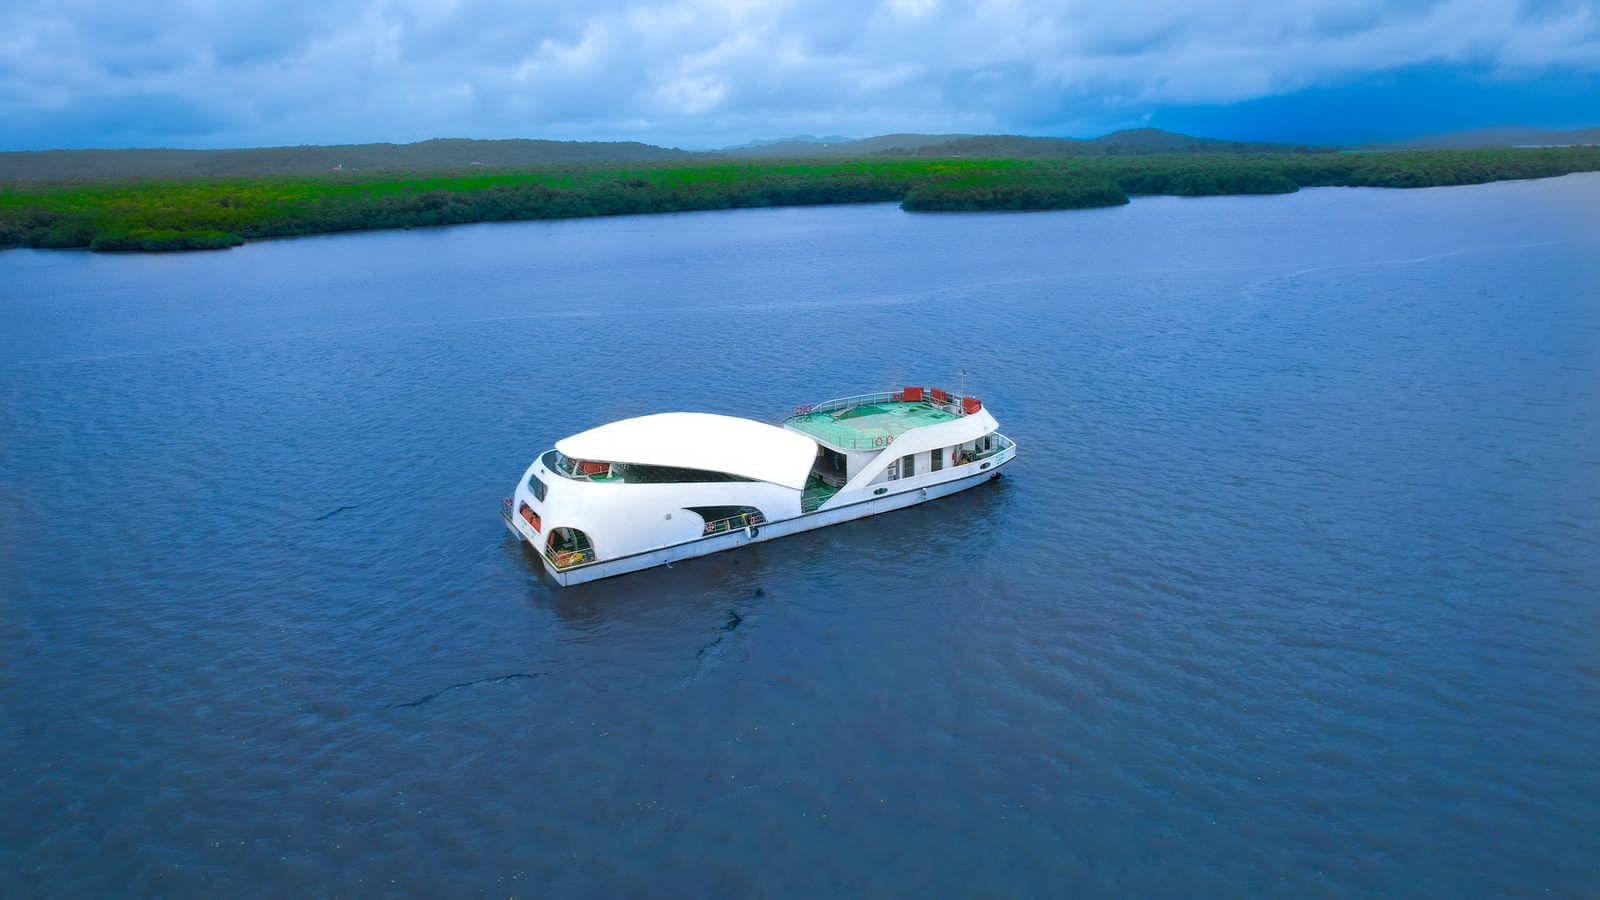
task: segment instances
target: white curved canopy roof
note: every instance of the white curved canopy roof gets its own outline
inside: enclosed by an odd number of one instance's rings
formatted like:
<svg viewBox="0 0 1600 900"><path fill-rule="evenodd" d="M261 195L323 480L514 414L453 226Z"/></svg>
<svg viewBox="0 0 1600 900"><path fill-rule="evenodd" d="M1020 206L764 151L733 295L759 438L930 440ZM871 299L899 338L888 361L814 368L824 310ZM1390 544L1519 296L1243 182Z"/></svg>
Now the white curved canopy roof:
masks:
<svg viewBox="0 0 1600 900"><path fill-rule="evenodd" d="M817 452L816 441L794 431L746 419L713 414L675 412L623 419L557 441L556 450L569 457L584 460L678 467L717 471L803 490Z"/></svg>

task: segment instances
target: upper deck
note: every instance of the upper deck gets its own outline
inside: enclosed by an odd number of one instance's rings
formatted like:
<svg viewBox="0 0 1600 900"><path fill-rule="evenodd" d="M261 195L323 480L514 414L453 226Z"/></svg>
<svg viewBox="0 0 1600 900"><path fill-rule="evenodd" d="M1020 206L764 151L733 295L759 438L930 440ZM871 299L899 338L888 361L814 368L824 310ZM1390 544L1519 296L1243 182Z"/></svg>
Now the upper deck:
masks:
<svg viewBox="0 0 1600 900"><path fill-rule="evenodd" d="M785 421L786 426L814 438L826 446L839 450L872 450L886 447L903 434L916 428L955 420L982 407L975 398L956 398L941 390L908 388L902 391L862 395L829 401L810 407L803 407Z"/></svg>

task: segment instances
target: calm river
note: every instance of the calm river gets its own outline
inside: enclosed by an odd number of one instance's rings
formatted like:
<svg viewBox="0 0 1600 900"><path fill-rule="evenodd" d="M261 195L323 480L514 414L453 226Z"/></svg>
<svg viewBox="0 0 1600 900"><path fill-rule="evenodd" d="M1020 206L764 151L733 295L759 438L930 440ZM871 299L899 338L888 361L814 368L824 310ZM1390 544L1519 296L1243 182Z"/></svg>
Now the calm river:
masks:
<svg viewBox="0 0 1600 900"><path fill-rule="evenodd" d="M491 225L268 242L216 254L142 256L7 250L0 258L0 881L22 895L870 895L1589 894L1600 879L1600 174L1541 181L1413 191L1323 189L1270 198L1140 199L1122 209L1038 214L914 215L883 205ZM553 588L499 522L499 504L533 456L561 436L620 417L681 408L777 419L799 403L918 382L959 387L962 369L1021 450L1004 480L912 510L577 589Z"/></svg>

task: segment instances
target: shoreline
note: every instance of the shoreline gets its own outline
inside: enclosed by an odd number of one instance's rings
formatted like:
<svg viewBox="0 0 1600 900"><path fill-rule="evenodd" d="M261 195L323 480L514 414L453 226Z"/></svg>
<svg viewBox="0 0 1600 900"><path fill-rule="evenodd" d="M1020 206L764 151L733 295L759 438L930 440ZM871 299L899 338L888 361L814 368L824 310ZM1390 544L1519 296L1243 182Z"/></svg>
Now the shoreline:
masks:
<svg viewBox="0 0 1600 900"><path fill-rule="evenodd" d="M881 158L605 165L482 172L398 173L297 177L0 183L0 248L87 249L99 252L172 252L226 249L254 240L503 221L529 221L742 209L895 202L908 212L1012 212L1115 207L1149 195L1187 197L1285 194L1309 187L1439 187L1546 178L1600 169L1600 146L1476 151L1406 151L1354 154L1170 155L1045 160L934 158Z"/></svg>

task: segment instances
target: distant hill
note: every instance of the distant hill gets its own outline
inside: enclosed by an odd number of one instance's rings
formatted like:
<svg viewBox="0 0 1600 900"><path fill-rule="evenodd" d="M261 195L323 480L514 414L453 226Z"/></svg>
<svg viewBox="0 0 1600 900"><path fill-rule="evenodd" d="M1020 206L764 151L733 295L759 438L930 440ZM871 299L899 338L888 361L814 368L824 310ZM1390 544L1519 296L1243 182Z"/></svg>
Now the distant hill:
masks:
<svg viewBox="0 0 1600 900"><path fill-rule="evenodd" d="M1600 127L1572 130L1556 130L1517 126L1503 126L1434 135L1394 143L1386 146L1434 149L1468 149L1498 147L1539 147L1600 145Z"/></svg>
<svg viewBox="0 0 1600 900"><path fill-rule="evenodd" d="M722 148L717 152L730 153L736 153L749 150L754 150L769 146L781 144L823 144L848 143L855 139L844 136L838 135L820 137L812 135L797 135L783 138L752 140L743 143Z"/></svg>
<svg viewBox="0 0 1600 900"><path fill-rule="evenodd" d="M688 151L635 142L598 142L525 139L499 140L438 139L406 144L387 143L210 150L170 149L69 150L0 152L0 182L304 176L334 173L460 172L477 168L508 170L587 164L607 165L680 162L713 159L841 159L874 157L1050 159L1200 154L1273 154L1319 152L1326 148L1205 138L1142 127L1086 139L1011 135L893 133L860 139L803 135L771 141L756 141L709 151ZM1366 149L1461 149L1600 145L1600 127L1566 131L1511 126L1428 136Z"/></svg>
<svg viewBox="0 0 1600 900"><path fill-rule="evenodd" d="M892 134L857 140L833 140L800 138L764 144L733 147L714 152L719 155L770 158L824 158L895 155L925 157L1022 158L1056 158L1094 156L1128 156L1162 154L1299 152L1314 149L1280 144L1234 142L1184 135L1151 128L1118 131L1092 139L1003 135L941 134Z"/></svg>
<svg viewBox="0 0 1600 900"><path fill-rule="evenodd" d="M1164 154L1188 154L1309 152L1317 148L1277 144L1236 142L1189 136L1150 128L1117 131L1097 138L1085 139L1004 135L988 136L962 136L940 142L928 143L909 151L908 155L993 158L1055 158L1097 156L1130 156Z"/></svg>
<svg viewBox="0 0 1600 900"><path fill-rule="evenodd" d="M797 137L778 141L741 145L711 152L716 155L752 158L823 158L868 156L887 153L909 153L924 147L973 136L958 134L915 134L904 133L884 135L862 139Z"/></svg>
<svg viewBox="0 0 1600 900"><path fill-rule="evenodd" d="M1090 139L964 134L890 134L860 139L798 137L763 143L758 142L711 151L694 152L633 142L438 139L409 144L373 144L210 150L163 149L61 150L0 153L0 182L102 180L128 178L182 179L189 178L301 176L332 173L455 172L479 167L498 170L538 168L556 165L656 163L702 159L839 159L889 156L1042 159L1075 157L1210 153L1282 153L1309 149L1284 145L1222 141L1150 129L1134 129Z"/></svg>
<svg viewBox="0 0 1600 900"><path fill-rule="evenodd" d="M567 164L653 162L694 158L693 153L635 142L584 142L541 140L490 140L440 139L408 144L373 144L210 150L155 149L93 150L62 150L0 153L0 180L89 180L116 178L244 177L323 174L335 171L368 172L397 171L450 171L479 167L502 169Z"/></svg>

